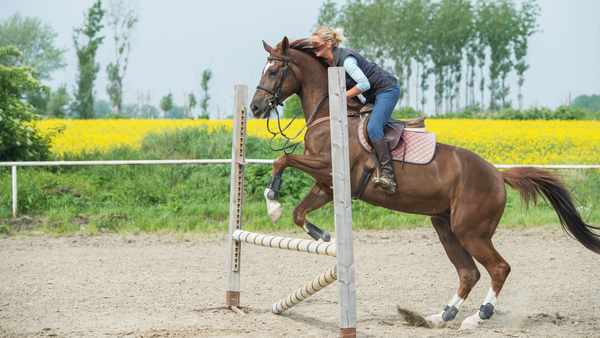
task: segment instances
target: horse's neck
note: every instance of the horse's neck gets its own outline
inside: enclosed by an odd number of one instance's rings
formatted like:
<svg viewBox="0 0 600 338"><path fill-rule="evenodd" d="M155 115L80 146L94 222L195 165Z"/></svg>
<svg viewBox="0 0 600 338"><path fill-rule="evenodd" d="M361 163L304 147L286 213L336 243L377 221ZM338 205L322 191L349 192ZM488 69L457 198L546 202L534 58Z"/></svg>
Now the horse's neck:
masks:
<svg viewBox="0 0 600 338"><path fill-rule="evenodd" d="M305 120L312 122L319 118L329 116L329 109L323 109L329 106L327 99L323 99L328 93L328 74L327 69L317 60L310 56L304 54L298 57L299 62L296 63L302 75L302 80L301 89L297 94L300 98L304 112ZM348 110L360 110L362 105L358 100L353 98L348 100Z"/></svg>
<svg viewBox="0 0 600 338"><path fill-rule="evenodd" d="M327 69L322 66L317 60L300 52L297 53L304 54L298 57L299 62L296 63L302 75L301 89L297 94L300 98L304 113L307 123L313 114L312 121L329 114L329 109L321 109L324 107L327 100L322 100L328 93Z"/></svg>

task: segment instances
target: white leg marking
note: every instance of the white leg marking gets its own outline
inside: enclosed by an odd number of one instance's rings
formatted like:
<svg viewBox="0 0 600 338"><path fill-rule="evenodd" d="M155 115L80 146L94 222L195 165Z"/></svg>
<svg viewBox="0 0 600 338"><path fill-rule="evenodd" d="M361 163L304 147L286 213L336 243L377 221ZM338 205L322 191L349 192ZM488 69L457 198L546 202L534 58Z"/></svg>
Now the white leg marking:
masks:
<svg viewBox="0 0 600 338"><path fill-rule="evenodd" d="M440 325L443 321L443 317L442 316L444 312L445 311L441 311L440 313L433 315L428 316L424 319L427 321L435 325L436 326Z"/></svg>
<svg viewBox="0 0 600 338"><path fill-rule="evenodd" d="M274 223L278 222L281 216L282 212L282 207L280 203L276 200L272 200L268 198L268 194L271 189L267 188L266 189L264 193L264 196L266 200L268 213Z"/></svg>
<svg viewBox="0 0 600 338"><path fill-rule="evenodd" d="M267 62L267 63L263 71L263 77L264 75L269 68L274 65L274 61L271 61Z"/></svg>
<svg viewBox="0 0 600 338"><path fill-rule="evenodd" d="M495 304L496 298L497 300L496 294L491 287L490 288L486 297L483 304L481 305L484 305L488 303L490 303L493 305Z"/></svg>
<svg viewBox="0 0 600 338"><path fill-rule="evenodd" d="M477 329L480 324L483 324L484 320L482 320L479 316L479 310L477 310L477 312L473 315L467 318L463 321L461 325L460 330L473 330Z"/></svg>
<svg viewBox="0 0 600 338"><path fill-rule="evenodd" d="M479 315L479 309L475 314L465 319L462 323L460 329L463 330L473 330L477 329L479 325L483 324L486 320L481 319ZM482 305L486 305L488 303L494 305L497 299L496 294L490 286L490 288L487 295Z"/></svg>
<svg viewBox="0 0 600 338"><path fill-rule="evenodd" d="M430 322L437 326L438 325L442 323L444 321L442 316L444 312L444 311L440 312L440 313L426 317L425 319ZM458 310L462 304L463 304L465 300L460 298L456 293L448 305L449 306L455 306Z"/></svg>

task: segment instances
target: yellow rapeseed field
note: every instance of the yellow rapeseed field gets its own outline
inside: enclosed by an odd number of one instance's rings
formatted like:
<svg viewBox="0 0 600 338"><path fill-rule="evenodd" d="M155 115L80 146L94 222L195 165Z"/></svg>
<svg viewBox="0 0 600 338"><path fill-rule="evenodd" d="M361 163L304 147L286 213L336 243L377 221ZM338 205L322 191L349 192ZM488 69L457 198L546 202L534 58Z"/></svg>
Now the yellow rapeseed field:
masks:
<svg viewBox="0 0 600 338"><path fill-rule="evenodd" d="M431 119L426 121L428 130L436 133L438 142L465 148L473 151L494 164L600 164L600 121L511 121L489 120L456 120ZM215 121L199 120L55 120L40 121L38 127L44 130L66 124L65 132L55 140L53 151L59 153L79 153L85 150L108 150L117 146L139 147L142 139L147 133L189 127L205 127L209 129L224 127L230 130L232 126L232 120L219 120ZM250 119L248 123L248 135L263 137L269 137L265 120ZM303 127L303 121L295 121L287 135L294 135ZM282 124L286 125L291 120L282 120ZM273 130L276 124L272 121Z"/></svg>

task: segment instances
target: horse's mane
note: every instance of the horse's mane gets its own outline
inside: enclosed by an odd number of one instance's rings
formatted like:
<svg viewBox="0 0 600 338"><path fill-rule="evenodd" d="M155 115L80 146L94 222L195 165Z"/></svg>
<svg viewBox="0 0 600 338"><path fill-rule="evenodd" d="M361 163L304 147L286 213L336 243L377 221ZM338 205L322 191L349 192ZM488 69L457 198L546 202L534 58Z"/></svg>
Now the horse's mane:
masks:
<svg viewBox="0 0 600 338"><path fill-rule="evenodd" d="M293 41L289 44L289 48L299 51L312 57L318 61L326 70L330 66L321 58L316 56L314 48L313 49L312 39L304 38ZM353 97L347 101L348 106L360 110L364 105L357 97ZM282 43L278 43L271 51L271 55L276 56L283 58L288 58L279 52Z"/></svg>
<svg viewBox="0 0 600 338"><path fill-rule="evenodd" d="M307 38L303 38L290 42L289 48L299 51L310 56L314 58L322 64L326 68L330 66L321 58L316 56L314 48L313 49L312 39ZM273 49L271 53L276 56L285 58L286 57L279 52L281 44L282 43L278 43Z"/></svg>

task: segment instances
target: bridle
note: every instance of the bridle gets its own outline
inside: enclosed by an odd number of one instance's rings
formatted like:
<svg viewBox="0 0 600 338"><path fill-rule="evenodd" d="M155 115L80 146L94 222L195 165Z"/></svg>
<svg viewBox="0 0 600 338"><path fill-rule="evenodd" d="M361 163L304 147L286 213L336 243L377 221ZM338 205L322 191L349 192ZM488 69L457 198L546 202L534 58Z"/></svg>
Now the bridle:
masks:
<svg viewBox="0 0 600 338"><path fill-rule="evenodd" d="M277 106L283 106L283 103L279 99L279 95L286 77L288 69L290 69L294 75L298 88L298 92L300 89L300 83L294 69L290 66L289 51L286 51L286 58L270 56L266 60L284 61L284 66L278 83L274 91L272 90L260 85L257 86L257 89L263 90L272 95L272 97L268 99L268 105L271 110L276 110L279 132L274 132L269 129L270 113L267 119L267 129L272 135L269 145L272 151L279 151L283 150L285 154L290 154L294 152L298 145L304 141L303 140L296 142L290 144L291 140L297 138L307 126L313 118L314 115L321 103L328 95L327 94L319 101L311 115L306 121L305 125L295 136L291 137L288 136L283 132L288 129L302 111L302 106L298 111L287 126L282 129L280 123L280 115ZM273 148L272 143L273 139L278 135L280 135L286 139L286 141L283 147L277 149ZM290 153L286 152L288 148L292 148Z"/></svg>
<svg viewBox="0 0 600 338"><path fill-rule="evenodd" d="M275 90L271 90L263 86L258 85L257 89L263 90L272 95L273 95L268 101L272 110L275 109L278 105L283 106L283 103L279 99L279 95L286 77L289 68L292 72L298 86L298 91L300 88L300 84L297 76L295 72L291 66L290 68L289 51L286 51L286 58L271 56L266 59L271 60L280 61L284 62L284 66L280 77L279 82Z"/></svg>

